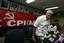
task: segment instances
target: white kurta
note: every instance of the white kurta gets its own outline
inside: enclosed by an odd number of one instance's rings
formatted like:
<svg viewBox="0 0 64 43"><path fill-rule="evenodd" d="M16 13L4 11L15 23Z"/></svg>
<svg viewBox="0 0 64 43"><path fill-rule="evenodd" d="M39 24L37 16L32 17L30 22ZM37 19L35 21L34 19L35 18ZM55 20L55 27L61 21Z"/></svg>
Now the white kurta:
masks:
<svg viewBox="0 0 64 43"><path fill-rule="evenodd" d="M48 32L48 25L50 24L49 21L46 20L46 15L41 15L43 16L39 16L36 20L34 24L35 27L37 27L36 31L36 35L39 36L45 36L43 35L48 34L47 30Z"/></svg>

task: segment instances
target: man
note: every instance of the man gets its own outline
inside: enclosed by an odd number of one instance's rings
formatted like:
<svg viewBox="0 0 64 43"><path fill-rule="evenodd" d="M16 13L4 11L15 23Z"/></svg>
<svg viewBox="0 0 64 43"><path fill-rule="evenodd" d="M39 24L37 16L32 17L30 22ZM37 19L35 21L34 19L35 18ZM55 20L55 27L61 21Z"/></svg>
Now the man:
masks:
<svg viewBox="0 0 64 43"><path fill-rule="evenodd" d="M41 39L43 39L43 40L45 39L40 37L44 37L45 34L48 34L47 29L48 25L50 25L50 19L53 13L51 10L48 10L46 13L46 15L39 16L36 20L34 24L34 28L35 27L37 28L33 29L33 36L32 37L35 42L36 40L34 38L35 34L37 38L37 43L41 43ZM42 41L42 43L43 43L43 42Z"/></svg>

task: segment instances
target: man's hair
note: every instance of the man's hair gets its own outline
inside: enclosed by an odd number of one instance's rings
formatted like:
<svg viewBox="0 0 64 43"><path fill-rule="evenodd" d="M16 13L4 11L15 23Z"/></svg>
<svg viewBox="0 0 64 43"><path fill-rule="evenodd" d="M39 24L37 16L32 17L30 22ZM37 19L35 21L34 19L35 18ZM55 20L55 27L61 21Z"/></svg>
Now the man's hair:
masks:
<svg viewBox="0 0 64 43"><path fill-rule="evenodd" d="M47 13L49 13L53 14L53 11L51 10L47 10L46 14Z"/></svg>

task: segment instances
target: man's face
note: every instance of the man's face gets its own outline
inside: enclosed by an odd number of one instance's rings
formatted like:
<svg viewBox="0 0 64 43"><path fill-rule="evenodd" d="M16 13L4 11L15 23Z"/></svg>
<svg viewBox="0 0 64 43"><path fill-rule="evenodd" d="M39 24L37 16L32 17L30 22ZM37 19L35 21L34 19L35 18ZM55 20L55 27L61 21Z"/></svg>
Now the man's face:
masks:
<svg viewBox="0 0 64 43"><path fill-rule="evenodd" d="M48 19L50 19L52 15L52 13L46 13L47 20Z"/></svg>

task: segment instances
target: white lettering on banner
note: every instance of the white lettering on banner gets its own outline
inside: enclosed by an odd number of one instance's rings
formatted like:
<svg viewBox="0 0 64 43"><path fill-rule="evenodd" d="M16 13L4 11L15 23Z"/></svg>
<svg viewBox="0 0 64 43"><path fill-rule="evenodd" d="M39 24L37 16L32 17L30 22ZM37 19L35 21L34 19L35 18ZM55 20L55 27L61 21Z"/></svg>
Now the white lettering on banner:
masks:
<svg viewBox="0 0 64 43"><path fill-rule="evenodd" d="M16 24L15 25L16 21L15 20L11 20L7 22L7 25L10 26L15 26ZM12 25L12 23L13 23L13 24Z"/></svg>
<svg viewBox="0 0 64 43"><path fill-rule="evenodd" d="M27 21L27 25L32 25L33 23L31 20L29 21Z"/></svg>
<svg viewBox="0 0 64 43"><path fill-rule="evenodd" d="M14 13L8 12L5 14L4 20L6 19L10 19L8 20L13 19L14 19L15 15L14 17Z"/></svg>
<svg viewBox="0 0 64 43"><path fill-rule="evenodd" d="M26 20L24 20L24 25L26 25Z"/></svg>
<svg viewBox="0 0 64 43"><path fill-rule="evenodd" d="M24 21L19 20L17 22L17 26L18 26L24 23L22 22Z"/></svg>
<svg viewBox="0 0 64 43"><path fill-rule="evenodd" d="M0 20L1 23L3 21L1 20ZM1 28L3 26L1 25L0 25Z"/></svg>
<svg viewBox="0 0 64 43"><path fill-rule="evenodd" d="M23 20L25 21L21 20L16 20L18 21L13 20L9 20L7 23L8 26L15 26L26 25L33 25L34 21L28 20L29 21Z"/></svg>

